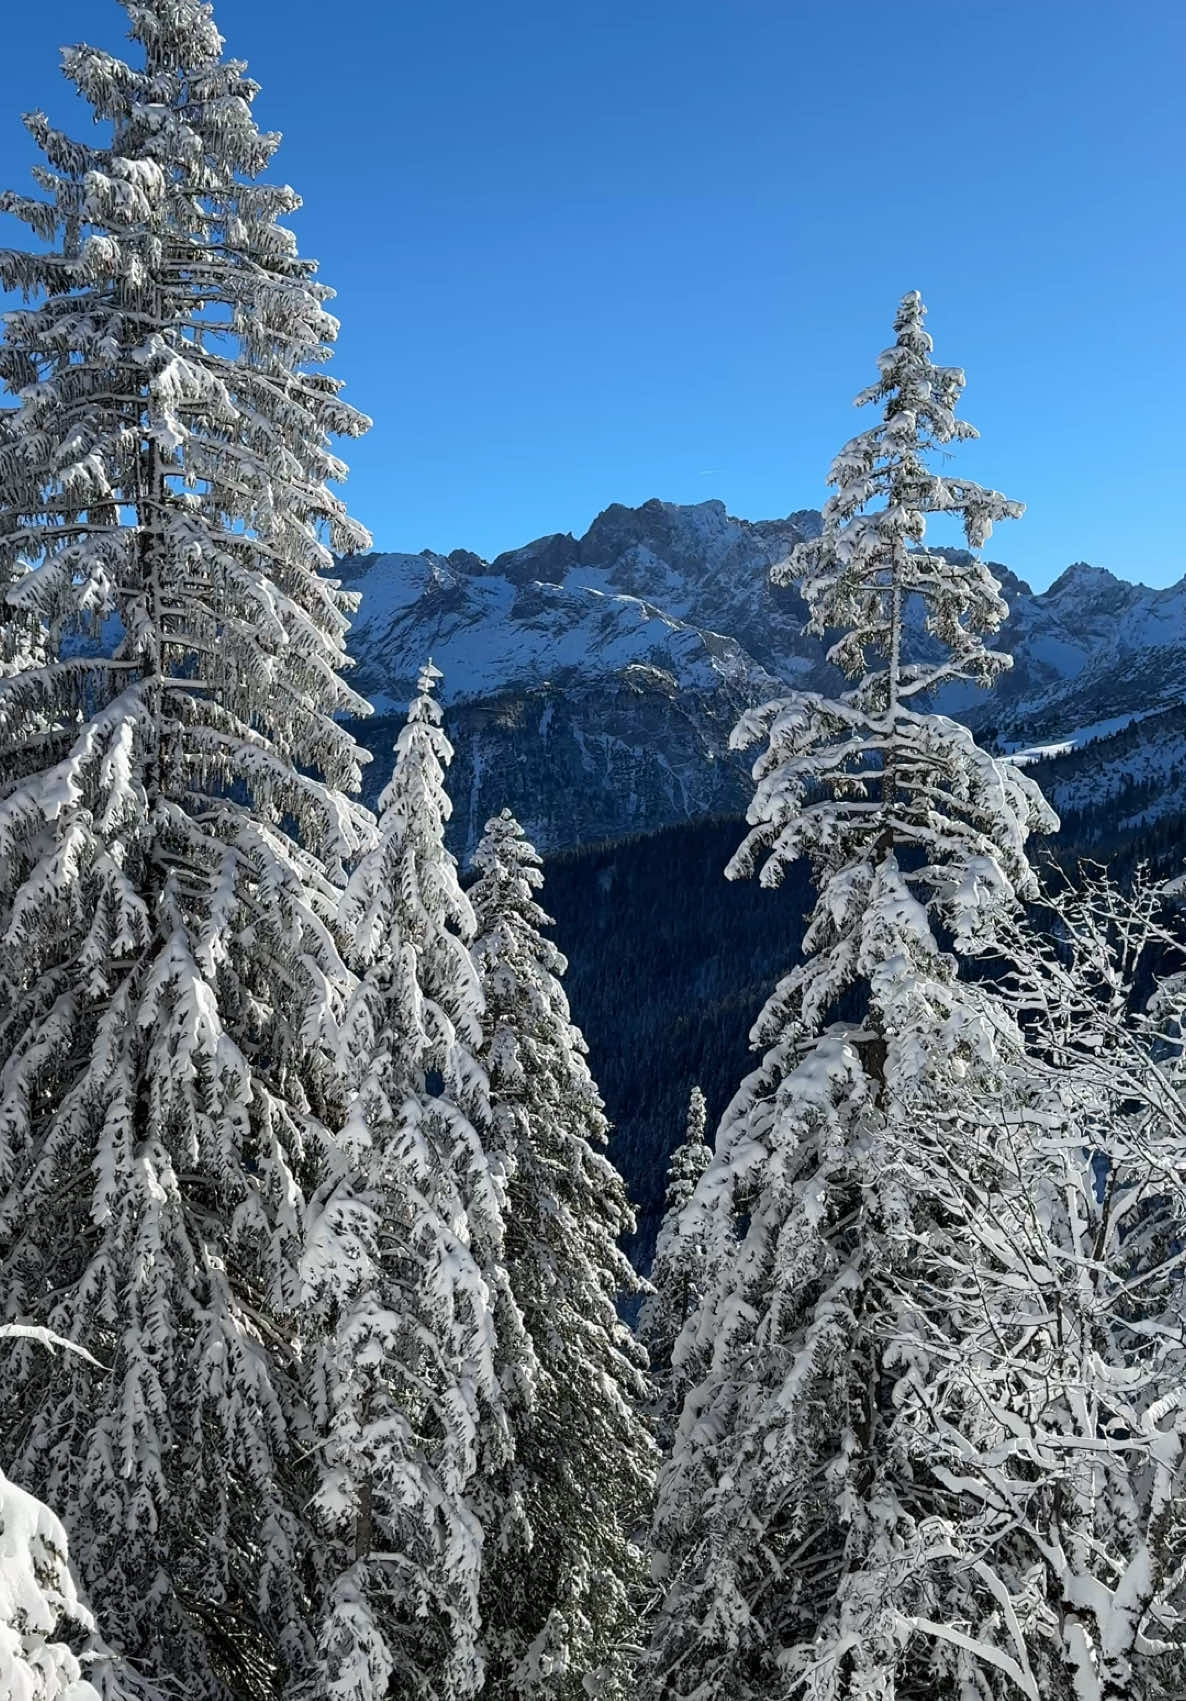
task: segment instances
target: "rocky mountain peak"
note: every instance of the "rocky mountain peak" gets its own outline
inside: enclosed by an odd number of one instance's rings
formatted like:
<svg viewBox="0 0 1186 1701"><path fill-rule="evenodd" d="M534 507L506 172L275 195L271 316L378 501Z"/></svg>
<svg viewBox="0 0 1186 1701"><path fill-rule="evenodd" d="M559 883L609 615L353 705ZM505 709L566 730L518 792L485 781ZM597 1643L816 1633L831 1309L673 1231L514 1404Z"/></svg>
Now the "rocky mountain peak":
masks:
<svg viewBox="0 0 1186 1701"><path fill-rule="evenodd" d="M1144 588L1122 580L1108 570L1080 560L1068 566L1042 595L1047 602L1069 599L1096 604L1103 602L1127 601L1141 594Z"/></svg>
<svg viewBox="0 0 1186 1701"><path fill-rule="evenodd" d="M536 581L561 585L570 568L581 559L581 546L571 533L545 535L517 549L500 554L483 571L506 577L512 584L521 585Z"/></svg>
<svg viewBox="0 0 1186 1701"><path fill-rule="evenodd" d="M580 542L581 561L590 566L607 565L640 550L667 561L678 555L690 569L696 562L706 562L739 522L730 520L723 503L715 500L684 506L653 498L635 508L613 503L597 516Z"/></svg>

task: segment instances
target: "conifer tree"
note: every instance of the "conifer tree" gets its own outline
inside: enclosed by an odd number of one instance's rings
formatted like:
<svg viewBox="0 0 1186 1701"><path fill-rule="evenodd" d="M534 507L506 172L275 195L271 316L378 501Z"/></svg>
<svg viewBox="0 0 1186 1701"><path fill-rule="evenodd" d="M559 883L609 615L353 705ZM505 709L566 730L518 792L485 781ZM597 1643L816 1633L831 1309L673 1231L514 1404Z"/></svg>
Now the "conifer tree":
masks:
<svg viewBox="0 0 1186 1701"><path fill-rule="evenodd" d="M90 1629L90 1615L80 1601L68 1565L66 1536L58 1519L43 1504L11 1483L0 1469L0 1693L9 1701L99 1701L98 1693L84 1677L77 1654L66 1638L72 1628Z"/></svg>
<svg viewBox="0 0 1186 1701"><path fill-rule="evenodd" d="M98 1691L85 1679L74 1641L93 1632L93 1618L81 1600L69 1567L66 1533L51 1510L12 1483L0 1469L0 1694L8 1701L99 1701ZM50 1350L73 1348L43 1328L0 1324L0 1342L15 1338L34 1339Z"/></svg>
<svg viewBox="0 0 1186 1701"><path fill-rule="evenodd" d="M483 1677L478 1598L485 1543L498 1547L517 1510L500 1502L513 1454L506 1404L532 1370L505 1270L502 1170L487 1159L480 1134L489 1117L485 1077L478 1059L482 991L467 947L475 922L443 838L450 809L443 777L452 754L433 692L440 673L429 663L398 741L393 775L380 800L379 840L352 875L344 901L344 923L359 980L342 1027L341 1067L354 1093L339 1139L338 1168L317 1200L305 1272L323 1322L316 1401L326 1440L318 1500L328 1534L329 1604L321 1641L326 1693L346 1701L376 1701L390 1694L453 1701L477 1693Z"/></svg>
<svg viewBox="0 0 1186 1701"><path fill-rule="evenodd" d="M301 1405L294 1334L305 1181L321 1138L336 1006L349 980L334 941L340 869L367 835L366 816L343 797L359 783L358 750L337 717L366 707L340 678L348 610L331 577L332 554L367 542L326 483L344 475L330 438L366 428L321 369L337 332L323 287L281 220L300 204L291 190L259 180L278 144L251 117L256 90L199 0L128 0L136 64L87 45L66 50L63 69L97 120L92 138L75 142L35 112L26 123L44 153L39 199L6 194L1 205L31 228L33 249L0 254L0 282L27 302L4 317L0 376L15 404L0 435L0 577L9 657L0 685L0 1285L7 1314L51 1327L102 1363L14 1348L0 1395L12 1477L61 1513L81 1579L106 1635L144 1676L192 1699L264 1692L311 1656Z"/></svg>
<svg viewBox="0 0 1186 1701"><path fill-rule="evenodd" d="M705 1248L695 1234L684 1231L683 1213L712 1156L705 1138L707 1111L704 1095L698 1085L691 1088L684 1139L674 1152L668 1170L664 1217L659 1230L651 1273L652 1292L644 1302L639 1319L639 1337L648 1355L656 1396L656 1425L661 1447L669 1449L675 1418L682 1404L684 1385L672 1371L672 1351L687 1319L696 1308L704 1288L706 1272Z"/></svg>
<svg viewBox="0 0 1186 1701"><path fill-rule="evenodd" d="M951 680L989 682L1007 662L983 644L1007 613L997 583L980 561L955 562L923 545L928 513L959 513L972 549L1019 506L996 493L930 468L929 453L975 433L953 415L964 374L934 365L919 296L905 296L876 382L857 402L882 404L882 418L836 457L821 537L800 546L777 580L800 576L814 631L840 631L829 655L853 683L836 699L801 692L746 714L733 737L738 749L764 738L749 834L728 870L776 887L789 862L808 856L819 895L804 938L804 960L778 986L752 1032L765 1057L725 1112L712 1161L684 1218L705 1239L713 1281L675 1348L675 1367L709 1365L685 1400L672 1458L661 1479L656 1526L657 1570L665 1591L652 1651L654 1688L665 1697L802 1695L815 1701L934 1694L933 1647L905 1622L935 1605L925 1489L916 1493L908 1446L895 1422L894 1385L909 1366L897 1327L909 1278L907 1245L929 1210L929 1163L960 1164L963 1152L927 1135L942 1122L945 1082L972 1071L985 1083L1001 1067L991 1030L967 1004L941 933L966 953L991 940L996 919L1035 888L1024 845L1030 831L1055 825L1032 782L979 749L966 729L924 707ZM905 1644L920 1648L913 1670L902 1665Z"/></svg>
<svg viewBox="0 0 1186 1701"><path fill-rule="evenodd" d="M534 1353L534 1380L509 1409L513 1428L516 1488L527 1522L518 1539L489 1548L482 1592L490 1672L483 1695L495 1701L532 1697L578 1701L589 1695L627 1697L637 1650L641 1555L635 1539L649 1497L653 1447L640 1414L647 1390L639 1353L617 1311L617 1297L637 1291L637 1282L617 1243L633 1222L623 1183L603 1152L609 1126L561 985L566 959L541 931L550 921L535 897L543 879L538 856L509 811L490 819L474 860L480 876L471 890L478 930L473 950L486 1002L481 1059L490 1081L490 1150L507 1175L506 1254L511 1283Z"/></svg>

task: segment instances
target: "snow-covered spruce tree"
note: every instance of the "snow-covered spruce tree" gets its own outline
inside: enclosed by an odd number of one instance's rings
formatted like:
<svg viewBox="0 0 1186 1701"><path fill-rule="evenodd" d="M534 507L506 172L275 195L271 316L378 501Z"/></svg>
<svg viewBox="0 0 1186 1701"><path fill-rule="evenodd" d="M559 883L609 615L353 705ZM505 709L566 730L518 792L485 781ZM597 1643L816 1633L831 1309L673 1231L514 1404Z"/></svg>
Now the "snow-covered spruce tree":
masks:
<svg viewBox="0 0 1186 1701"><path fill-rule="evenodd" d="M318 1503L327 1533L328 1601L322 1633L322 1684L316 1692L344 1700L459 1701L478 1692L483 1678L479 1599L484 1549L512 1540L519 1515L509 1478L513 1441L507 1411L531 1386L532 1364L505 1271L502 1170L488 1160L480 1137L489 1117L485 1076L475 1057L480 1041L481 989L467 946L475 921L443 836L450 809L443 778L452 754L433 692L440 673L429 663L396 746L395 771L380 800L379 840L350 878L343 919L360 979L342 1027L341 1066L355 1093L339 1141L338 1168L314 1203L305 1271L322 1334L316 1357L316 1408L325 1439Z"/></svg>
<svg viewBox="0 0 1186 1701"><path fill-rule="evenodd" d="M105 1368L19 1346L7 1357L0 1410L11 1476L61 1513L85 1591L109 1640L149 1679L194 1699L260 1692L311 1655L298 1389L290 1315L298 1302L304 1180L330 1075L318 1052L346 974L333 939L339 867L365 837L367 818L342 796L358 784L358 751L334 716L364 707L340 678L347 613L331 578L332 554L366 542L325 482L343 475L330 438L365 428L320 369L336 333L327 295L280 220L299 204L291 190L257 181L277 145L251 118L255 90L198 0L128 0L138 65L87 46L67 50L63 69L98 121L92 139L75 143L35 113L27 124L46 156L37 200L6 193L2 207L32 228L34 251L0 254L0 282L27 301L4 318L0 376L15 404L0 435L0 573L5 621L42 648L0 681L0 1292L5 1310L86 1346Z"/></svg>
<svg viewBox="0 0 1186 1701"><path fill-rule="evenodd" d="M800 547L776 579L801 575L813 629L841 631L830 656L854 683L838 698L799 693L746 714L733 737L737 748L765 739L747 838L728 870L775 886L796 857L810 858L819 895L805 934L803 962L779 984L752 1032L765 1057L726 1110L711 1163L683 1217L689 1233L703 1234L713 1279L675 1349L674 1366L709 1364L685 1400L671 1461L661 1476L655 1535L657 1573L665 1591L652 1648L653 1688L665 1697L800 1695L830 1701L958 1692L936 1687L943 1656L905 1620L933 1612L937 1559L928 1551L928 1484L918 1483L895 1417L894 1386L902 1373L897 1323L909 1274L909 1237L931 1209L914 1146L942 1111L945 1082L973 1070L983 1080L1000 1067L990 1026L966 1005L943 931L964 952L991 938L995 918L1035 888L1024 850L1028 832L1055 825L1032 782L979 749L966 729L923 706L949 680L989 681L1006 662L982 643L1006 613L996 582L978 560L959 565L922 546L928 513L959 513L972 547L985 541L992 521L1021 511L999 494L930 470L929 453L973 432L952 414L964 376L933 364L919 296L906 296L876 384L857 401L882 404L882 419L836 458L821 537ZM963 1162L957 1139L939 1160Z"/></svg>
<svg viewBox="0 0 1186 1701"><path fill-rule="evenodd" d="M938 1480L957 1489L964 1512L960 1557L977 1575L981 1613L921 1626L945 1645L962 1694L1010 1701L1165 1701L1181 1693L1186 1644L1186 1070L1186 977L1180 943L1165 922L1164 889L1140 872L1126 894L1095 870L1037 910L1049 932L1018 919L1003 936L1015 1022L1003 1020L999 997L988 1007L1010 1067L995 1106L969 1105L964 1126L978 1128L984 1150L976 1187L933 1167L947 1229L917 1242L911 1359L931 1369L901 1389L901 1410L924 1444L918 1454ZM1164 976L1151 999L1139 991L1159 958Z"/></svg>
<svg viewBox="0 0 1186 1701"><path fill-rule="evenodd" d="M652 1291L643 1304L639 1319L639 1337L648 1355L655 1397L657 1434L663 1451L670 1449L675 1420L683 1403L684 1385L673 1372L672 1356L675 1343L704 1291L706 1271L705 1249L697 1233L684 1231L683 1213L712 1157L706 1139L707 1108L700 1086L693 1086L690 1093L685 1136L671 1158L668 1170L664 1217L659 1230L651 1273Z"/></svg>
<svg viewBox="0 0 1186 1701"><path fill-rule="evenodd" d="M535 896L543 880L538 856L508 811L489 820L474 860L480 876L471 890L478 930L473 950L487 1006L480 1059L490 1079L490 1150L505 1171L507 1195L506 1253L511 1285L533 1348L535 1381L508 1403L515 1449L515 1483L527 1521L515 1540L488 1545L481 1593L490 1673L482 1696L498 1701L532 1697L577 1701L593 1694L617 1701L631 1693L643 1559L635 1540L651 1494L653 1445L641 1415L647 1392L641 1354L617 1312L616 1300L639 1286L617 1243L633 1220L621 1179L602 1152L609 1126L561 985L566 959L540 930L549 923Z"/></svg>
<svg viewBox="0 0 1186 1701"><path fill-rule="evenodd" d="M77 1654L66 1638L72 1627L85 1632L91 1628L90 1614L80 1601L68 1565L66 1535L57 1517L42 1503L13 1484L0 1469L0 1693L9 1701L99 1701L97 1692L84 1677Z"/></svg>
<svg viewBox="0 0 1186 1701"><path fill-rule="evenodd" d="M86 1679L73 1641L91 1636L93 1619L81 1600L69 1566L65 1531L51 1510L9 1481L0 1469L0 1694L8 1701L99 1701L98 1693ZM32 1328L0 1324L0 1343L19 1338L35 1340L50 1350L73 1348L43 1328Z"/></svg>

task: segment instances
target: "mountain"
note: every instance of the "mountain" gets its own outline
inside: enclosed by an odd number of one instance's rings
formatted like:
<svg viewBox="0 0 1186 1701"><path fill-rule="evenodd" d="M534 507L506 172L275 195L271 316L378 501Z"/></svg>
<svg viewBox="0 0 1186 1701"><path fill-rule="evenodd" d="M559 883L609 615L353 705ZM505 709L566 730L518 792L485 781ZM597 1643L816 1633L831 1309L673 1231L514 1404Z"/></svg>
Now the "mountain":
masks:
<svg viewBox="0 0 1186 1701"><path fill-rule="evenodd" d="M1106 570L1079 563L1070 567L1044 592L1035 596L1025 584L1001 570L1011 613L998 645L1014 656L1015 667L997 689L998 707L983 711L996 719L1004 737L1059 740L1072 727L1094 728L1116 719L1181 702L1186 692L1186 578L1161 590L1122 580Z"/></svg>
<svg viewBox="0 0 1186 1701"><path fill-rule="evenodd" d="M742 708L792 687L829 690L836 683L821 640L803 634L804 607L796 591L771 586L769 570L821 524L813 509L757 523L732 517L717 500L686 506L652 500L635 509L613 504L579 538L557 533L487 561L471 553L374 554L341 562L343 583L362 597L350 645L359 665L354 680L380 711L359 733L378 756L371 789L382 786L394 734L421 664L429 654L443 670L450 731L459 752L452 778L456 844L467 853L490 812L508 803L543 849L581 845L675 822L743 811L750 792L746 763L727 749L728 732ZM1041 594L995 562L1011 611L997 646L1013 655L1014 667L990 694L968 690L938 705L974 725L981 738L1031 764L1059 807L1080 809L1092 793L1119 799L1136 749L1149 785L1186 789L1186 740L1173 715L1186 696L1186 580L1161 591L1125 582L1103 569L1077 563Z"/></svg>
<svg viewBox="0 0 1186 1701"><path fill-rule="evenodd" d="M363 598L350 648L359 660L355 679L381 712L357 729L374 752L371 793L383 784L417 669L429 654L444 669L449 731L459 754L450 776L457 849L468 852L490 812L509 803L549 855L544 900L571 964L566 986L616 1129L613 1149L641 1211L632 1252L645 1269L661 1212L666 1156L681 1135L689 1085L702 1084L715 1121L752 1061L746 1035L772 984L795 961L807 898L802 869L775 891L722 879L751 793L746 761L728 753L728 734L742 707L791 687L834 688L823 642L803 635L804 607L796 592L770 586L769 569L821 524L813 510L762 523L732 518L718 501L684 507L657 501L605 510L583 537L549 536L488 562L471 553L378 554L341 563L343 581ZM1064 816L1059 853L1105 855L1121 877L1138 854L1178 868L1186 810L1186 583L1154 591L1080 562L1041 594L995 563L1012 611L998 643L1016 662L991 693L968 692L941 705L1033 771Z"/></svg>
<svg viewBox="0 0 1186 1701"><path fill-rule="evenodd" d="M450 730L459 755L451 777L457 842L471 850L489 813L509 803L540 847L571 846L744 807L746 767L728 752L728 734L742 709L784 689L787 678L823 679L822 648L803 645L800 600L769 585L769 568L820 523L813 512L759 525L731 519L719 502L684 508L652 501L639 509L609 507L582 538L550 536L487 562L472 554L374 555L341 563L344 583L363 597L350 645L359 665L354 680L376 705L381 717L359 731L385 767L394 729L387 714L401 718L417 668L427 654L443 669Z"/></svg>
<svg viewBox="0 0 1186 1701"><path fill-rule="evenodd" d="M1180 701L1174 707L1121 716L1087 732L1096 734L1045 748L1041 761L1026 762L1059 812L1062 824L1058 840L1060 852L1072 846L1115 863L1119 850L1165 862L1165 873L1180 871L1186 847L1181 824L1186 813L1186 705Z"/></svg>
<svg viewBox="0 0 1186 1701"><path fill-rule="evenodd" d="M426 641L446 673L445 693L454 700L477 698L507 688L543 689L613 675L633 665L656 666L693 689L715 686L720 678L765 671L781 678L789 660L823 652L803 649L803 606L797 595L771 587L768 570L805 537L819 532L819 514L809 510L780 521L754 523L731 518L719 501L683 507L654 500L634 510L615 504L599 515L583 538L554 534L487 562L467 551L358 557L341 563L345 583L364 598L350 643L358 663L358 682L379 708L401 706Z"/></svg>

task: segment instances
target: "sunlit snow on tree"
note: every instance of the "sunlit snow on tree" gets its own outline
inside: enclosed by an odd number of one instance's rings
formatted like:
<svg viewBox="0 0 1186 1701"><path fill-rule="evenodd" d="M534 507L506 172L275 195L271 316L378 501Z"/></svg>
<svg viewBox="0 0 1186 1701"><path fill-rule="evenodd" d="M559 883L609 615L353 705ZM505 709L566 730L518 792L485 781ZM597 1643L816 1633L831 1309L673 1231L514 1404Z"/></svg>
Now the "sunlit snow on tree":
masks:
<svg viewBox="0 0 1186 1701"><path fill-rule="evenodd" d="M61 1513L87 1594L111 1642L189 1701L263 1692L310 1658L307 1444L294 1335L305 1187L323 1138L336 1017L351 981L334 940L341 869L367 839L369 819L342 795L359 785L358 750L337 717L366 707L341 679L348 610L331 577L333 554L368 542L327 486L345 473L330 440L366 428L322 369L337 331L324 288L280 221L300 204L290 189L260 180L278 144L251 117L256 90L197 0L128 0L136 64L86 46L66 50L62 68L99 123L83 142L66 137L37 112L26 121L45 157L38 200L8 193L1 204L32 230L32 249L0 254L0 282L26 299L4 319L0 375L15 404L0 431L0 566L7 654L0 690L0 1287L7 1314L50 1324L110 1368L19 1347L9 1355L0 1400L9 1471Z"/></svg>
<svg viewBox="0 0 1186 1701"><path fill-rule="evenodd" d="M473 948L486 1005L480 1056L489 1078L491 1154L507 1176L506 1256L511 1287L530 1340L534 1366L532 1385L507 1391L514 1444L514 1486L526 1523L488 1547L482 1600L490 1666L484 1695L495 1701L581 1701L588 1695L626 1701L632 1695L644 1564L637 1539L650 1495L653 1447L640 1413L647 1393L638 1350L615 1305L638 1288L637 1280L617 1243L634 1225L623 1182L602 1150L610 1128L561 984L567 961L541 930L550 921L535 897L543 880L539 856L506 810L488 821L474 860L479 876L471 891L478 928Z"/></svg>
<svg viewBox="0 0 1186 1701"><path fill-rule="evenodd" d="M650 1279L653 1291L644 1302L639 1316L639 1336L648 1354L656 1398L656 1426L662 1447L669 1447L675 1418L681 1408L687 1380L687 1365L677 1378L671 1364L675 1343L703 1293L707 1274L705 1249L694 1227L685 1229L682 1215L712 1157L705 1138L707 1110L700 1086L692 1086L684 1138L671 1157L668 1169L664 1217L659 1229Z"/></svg>
<svg viewBox="0 0 1186 1701"><path fill-rule="evenodd" d="M925 1485L916 1485L896 1424L893 1393L901 1280L908 1280L908 1236L928 1219L931 1180L915 1163L914 1129L925 1125L950 1073L994 1067L993 1035L965 999L939 928L964 952L989 943L998 919L1037 888L1024 851L1028 833L1056 825L1033 783L980 750L964 727L924 709L929 696L952 679L988 683L1006 663L982 642L1007 613L997 583L978 561L959 566L924 547L927 514L957 512L973 546L1020 506L996 493L930 468L931 452L974 433L953 415L964 375L934 364L918 295L904 297L877 381L857 402L881 405L881 420L846 446L833 464L821 537L800 544L778 579L800 578L814 630L839 632L830 657L852 683L837 697L799 692L744 715L733 739L741 747L762 741L748 835L729 870L777 887L788 864L807 856L819 894L804 936L804 961L779 984L752 1031L764 1058L724 1113L713 1159L680 1223L704 1239L712 1279L672 1356L693 1378L660 1487L655 1529L657 1575L665 1591L652 1649L655 1692L667 1697L727 1695L734 1701L792 1692L816 1701L908 1695L904 1649L915 1649L912 1682L926 1690L935 1675L929 1645L905 1621L933 1601ZM907 598L922 601L934 659L914 660L904 645Z"/></svg>
<svg viewBox="0 0 1186 1701"><path fill-rule="evenodd" d="M321 1639L325 1692L344 1701L377 1701L388 1694L458 1701L480 1690L484 1671L479 1601L484 1543L496 1540L497 1487L514 1447L506 1407L515 1380L532 1374L504 1264L504 1175L484 1150L481 1131L489 1117L486 1079L479 1062L483 992L467 947L475 922L443 835L450 808L443 779L452 754L433 692L441 674L429 664L398 740L393 775L381 798L377 841L352 874L342 911L351 960L361 975L343 1022L339 1058L352 1093L330 1181L316 1200L305 1264L306 1281L324 1321L316 1363L315 1404L324 1439L317 1502L329 1540L325 1560L332 1599Z"/></svg>

